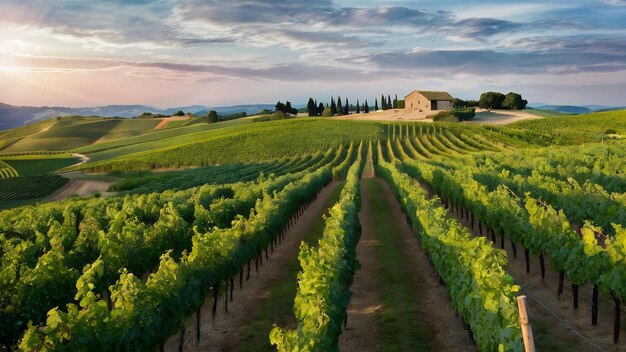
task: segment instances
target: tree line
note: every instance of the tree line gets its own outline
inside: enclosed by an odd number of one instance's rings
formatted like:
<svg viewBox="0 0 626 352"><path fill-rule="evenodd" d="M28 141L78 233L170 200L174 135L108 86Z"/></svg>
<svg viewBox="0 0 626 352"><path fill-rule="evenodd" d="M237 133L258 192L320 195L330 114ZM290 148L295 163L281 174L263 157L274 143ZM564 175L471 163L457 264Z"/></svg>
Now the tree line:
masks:
<svg viewBox="0 0 626 352"><path fill-rule="evenodd" d="M505 95L499 92L488 91L481 94L479 100L466 100L466 101L456 98L453 101L453 107L456 109L461 109L469 107L477 107L485 109L489 111L493 109L499 109L522 110L526 108L528 101L522 98L520 94L514 92L510 92Z"/></svg>
<svg viewBox="0 0 626 352"><path fill-rule="evenodd" d="M350 103L349 98L342 99L340 95L337 98L331 97L330 101L325 104L321 102L318 103L316 99L309 98L306 109L308 116L322 116L326 117L366 113L370 113L370 111L375 111L393 109L399 109L404 108L404 100L398 100L397 93L393 99L390 94L387 95L381 94L380 100L376 97L373 105L369 104L367 99L361 102L358 98L355 104Z"/></svg>

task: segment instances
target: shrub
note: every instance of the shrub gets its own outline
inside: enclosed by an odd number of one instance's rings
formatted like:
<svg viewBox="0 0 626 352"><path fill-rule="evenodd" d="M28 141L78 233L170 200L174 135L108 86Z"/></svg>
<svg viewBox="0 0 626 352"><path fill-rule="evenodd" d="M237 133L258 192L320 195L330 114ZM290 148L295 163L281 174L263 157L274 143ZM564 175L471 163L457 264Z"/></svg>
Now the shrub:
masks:
<svg viewBox="0 0 626 352"><path fill-rule="evenodd" d="M440 112L432 117L433 121L446 122L457 122L470 120L475 117L475 108L471 107L471 108L460 109L445 111Z"/></svg>
<svg viewBox="0 0 626 352"><path fill-rule="evenodd" d="M610 128L606 130L605 129L604 134L608 135L611 134L617 134L617 131L614 129Z"/></svg>

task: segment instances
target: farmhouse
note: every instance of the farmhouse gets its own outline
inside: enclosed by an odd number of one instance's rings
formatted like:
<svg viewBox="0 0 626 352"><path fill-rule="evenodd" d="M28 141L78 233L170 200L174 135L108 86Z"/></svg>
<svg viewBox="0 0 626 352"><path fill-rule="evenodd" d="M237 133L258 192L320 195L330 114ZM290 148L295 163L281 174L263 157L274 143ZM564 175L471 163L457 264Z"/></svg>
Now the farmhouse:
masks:
<svg viewBox="0 0 626 352"><path fill-rule="evenodd" d="M405 109L408 110L431 111L438 110L449 110L453 108L452 102L454 98L448 92L432 91L422 91L416 90L405 96Z"/></svg>

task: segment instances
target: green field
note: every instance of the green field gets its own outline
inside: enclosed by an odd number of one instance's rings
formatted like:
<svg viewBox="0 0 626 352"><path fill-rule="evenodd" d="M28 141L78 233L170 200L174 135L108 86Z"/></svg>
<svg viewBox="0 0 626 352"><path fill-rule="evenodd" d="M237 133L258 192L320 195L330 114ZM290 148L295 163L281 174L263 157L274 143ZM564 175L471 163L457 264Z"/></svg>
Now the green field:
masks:
<svg viewBox="0 0 626 352"><path fill-rule="evenodd" d="M39 156L19 157L2 157L0 154L0 159L14 168L18 172L20 176L34 176L53 172L77 163L79 159L69 156L63 156L43 157Z"/></svg>

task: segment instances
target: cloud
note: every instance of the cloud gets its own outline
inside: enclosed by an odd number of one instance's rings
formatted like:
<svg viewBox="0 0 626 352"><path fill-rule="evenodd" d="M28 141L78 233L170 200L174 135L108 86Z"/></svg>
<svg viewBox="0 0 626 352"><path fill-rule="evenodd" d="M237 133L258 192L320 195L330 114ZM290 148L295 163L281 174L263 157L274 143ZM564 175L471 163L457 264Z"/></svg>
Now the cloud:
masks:
<svg viewBox="0 0 626 352"><path fill-rule="evenodd" d="M504 4L498 1L456 0L444 4L431 0L421 1L283 0L58 0L52 1L0 1L0 43L7 43L0 51L1 71L53 72L87 76L93 71L104 77L111 70L119 77L147 77L146 82L174 82L190 84L245 80L263 82L328 82L328 86L358 82L405 80L425 80L435 75L442 81L462 76L484 83L516 76L582 74L590 81L606 72L621 72L626 64L626 26L623 20L626 8L625 0L575 1L564 3L556 0L523 4ZM23 56L6 56L19 51Z"/></svg>
<svg viewBox="0 0 626 352"><path fill-rule="evenodd" d="M214 80L218 77L249 80L288 81L366 81L385 78L384 73L374 73L354 68L350 69L326 65L319 65L291 63L255 67L249 63L241 62L237 65L197 64L191 64L151 61L130 61L109 59L21 56L16 61L20 63L3 69L14 71L39 71L87 73L91 71L114 70L119 70L128 72L135 76L160 77L184 75L185 79L192 82L198 82L209 79Z"/></svg>
<svg viewBox="0 0 626 352"><path fill-rule="evenodd" d="M374 54L359 60L367 63L392 69L444 75L449 75L462 73L479 76L490 75L488 76L511 74L559 74L593 72L614 72L626 70L626 51L618 52L608 52L594 51L594 45L587 46L573 45L570 50L530 51L499 52L492 50L423 50L412 52L393 52ZM584 53L578 50L584 48Z"/></svg>
<svg viewBox="0 0 626 352"><path fill-rule="evenodd" d="M621 7L622 6L626 6L626 0L605 0L604 3L609 5Z"/></svg>
<svg viewBox="0 0 626 352"><path fill-rule="evenodd" d="M213 38L236 42L242 45L257 46L283 46L296 50L304 48L315 49L328 44L351 42L355 44L362 44L385 33L388 37L397 36L409 37L428 34L440 36L453 36L467 40L478 41L504 33L518 30L522 25L514 22L488 18L473 18L458 20L451 11L423 10L399 6L355 7L338 7L330 1L313 2L296 0L287 2L248 0L226 3L218 1L184 0L175 6L170 17L169 22L182 37Z"/></svg>

